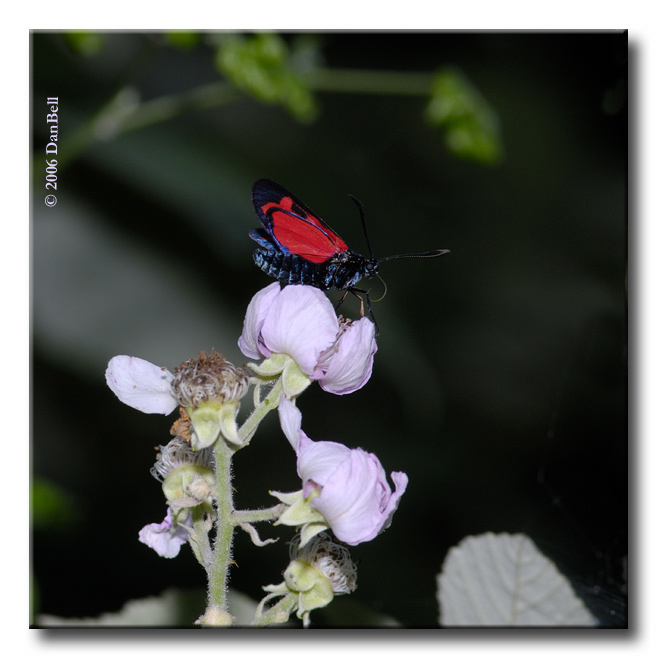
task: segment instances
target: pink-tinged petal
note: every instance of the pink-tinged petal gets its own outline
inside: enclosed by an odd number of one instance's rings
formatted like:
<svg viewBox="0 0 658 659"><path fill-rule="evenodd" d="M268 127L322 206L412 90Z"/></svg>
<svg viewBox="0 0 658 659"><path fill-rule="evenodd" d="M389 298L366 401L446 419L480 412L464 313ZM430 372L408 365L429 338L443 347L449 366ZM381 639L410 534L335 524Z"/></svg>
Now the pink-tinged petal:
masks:
<svg viewBox="0 0 658 659"><path fill-rule="evenodd" d="M353 545L373 539L380 531L383 524L381 506L381 501L386 498L387 482L381 465L370 460L370 456L363 451L355 450L347 461L332 476L324 485L321 496L314 500L312 505L329 521L332 530L338 539Z"/></svg>
<svg viewBox="0 0 658 659"><path fill-rule="evenodd" d="M265 318L271 306L281 293L281 288L279 282L275 282L255 294L248 306L243 326L243 331L238 341L238 346L244 355L252 359L259 359L262 357L269 357L271 352L267 347L262 344L261 335L261 329Z"/></svg>
<svg viewBox="0 0 658 659"><path fill-rule="evenodd" d="M174 375L165 368L157 366L145 360L125 355L121 355L111 358L106 371L106 380L109 387L122 402L140 411L147 413L169 414L179 405L171 392L171 382Z"/></svg>
<svg viewBox="0 0 658 659"><path fill-rule="evenodd" d="M189 533L185 528L178 526L174 527L172 508L168 508L167 514L162 523L155 523L147 525L140 530L139 535L139 540L156 551L161 556L167 558L173 558L179 554L180 548L189 538Z"/></svg>
<svg viewBox="0 0 658 659"><path fill-rule="evenodd" d="M382 527L382 531L386 529L390 526L394 512L396 511L401 497L406 490L409 481L407 474L403 472L391 472L391 479L394 483L395 489L388 500L388 503L384 511L387 517L387 518Z"/></svg>
<svg viewBox="0 0 658 659"><path fill-rule="evenodd" d="M316 368L321 354L335 339L339 329L338 322L332 304L319 289L309 286L290 285L285 287L269 309L260 331L263 343L273 353L283 353L291 356L305 374L311 377L322 374Z"/></svg>
<svg viewBox="0 0 658 659"><path fill-rule="evenodd" d="M300 439L301 427L301 411L291 401L287 399L285 395L281 395L278 409L281 427L286 437L295 451L297 450Z"/></svg>
<svg viewBox="0 0 658 659"><path fill-rule="evenodd" d="M301 432L303 436L300 440L297 452L298 456L297 465L298 473L305 485L309 480L322 486L326 484L346 461L350 460L351 449L339 443L324 441L314 442Z"/></svg>
<svg viewBox="0 0 658 659"><path fill-rule="evenodd" d="M371 376L373 367L374 355L377 350L377 344L375 338L375 326L369 319L364 317L344 330L332 351L324 356L323 376L319 380L320 386L327 392L342 395L351 393L364 386Z"/></svg>

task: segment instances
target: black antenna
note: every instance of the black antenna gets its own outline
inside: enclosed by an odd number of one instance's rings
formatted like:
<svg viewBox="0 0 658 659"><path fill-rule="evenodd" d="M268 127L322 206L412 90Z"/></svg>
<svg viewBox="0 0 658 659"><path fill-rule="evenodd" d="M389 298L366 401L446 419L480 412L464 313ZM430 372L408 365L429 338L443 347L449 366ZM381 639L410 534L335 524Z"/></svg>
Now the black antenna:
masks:
<svg viewBox="0 0 658 659"><path fill-rule="evenodd" d="M396 255L381 258L376 260L378 263L394 259L401 258L427 258L436 257L451 251L447 249L439 249L426 252L418 253L412 253Z"/></svg>
<svg viewBox="0 0 658 659"><path fill-rule="evenodd" d="M348 194L348 195L356 204L359 210L365 236L371 259L376 261L378 263L400 258L428 258L435 257L451 252L447 249L442 249L427 251L428 252L402 254L385 257L379 259L375 259L373 250L370 242L365 219L365 213L363 205L355 196Z"/></svg>
<svg viewBox="0 0 658 659"><path fill-rule="evenodd" d="M375 261L373 250L370 242L366 224L365 219L365 213L363 205L354 195L348 194L349 197L354 201L357 206L359 210L362 223L367 244L370 254L371 259Z"/></svg>
<svg viewBox="0 0 658 659"><path fill-rule="evenodd" d="M394 255L377 259L375 257L369 237L366 223L364 206L359 199L349 193L348 195L358 207L366 241L370 255L370 264L376 264L394 259L405 258L428 258L435 257L451 252L447 249L441 249L418 253L413 253ZM361 293L365 295L368 312L375 326L375 335L379 335L379 329L376 320L372 311L372 302L368 291L352 286L347 289L337 306L340 306L345 299L346 295L350 292L360 299L361 303L361 314L363 317L363 300L357 293ZM382 278L377 275L384 285L385 289L381 299L386 295L387 286ZM365 276L373 276L372 269Z"/></svg>

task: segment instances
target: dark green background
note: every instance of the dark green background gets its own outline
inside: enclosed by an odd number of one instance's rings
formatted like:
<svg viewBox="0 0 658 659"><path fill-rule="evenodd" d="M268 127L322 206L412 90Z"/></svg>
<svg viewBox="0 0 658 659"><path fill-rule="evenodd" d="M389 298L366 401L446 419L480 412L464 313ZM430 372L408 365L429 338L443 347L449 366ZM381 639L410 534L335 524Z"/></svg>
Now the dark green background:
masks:
<svg viewBox="0 0 658 659"><path fill-rule="evenodd" d="M57 486L68 495L69 514L38 527L32 537L32 560L41 611L64 616L94 616L172 586L204 588L204 575L187 547L176 560L163 559L136 540L140 527L163 519L166 507L158 484L149 474L156 445L166 443L172 418L143 415L121 404L104 384L104 367L114 354L134 354L171 369L202 349L216 348L237 364L246 361L236 345L248 300L270 281L253 265L248 231L258 224L250 204L250 188L256 178L269 177L291 189L338 231L354 250L367 252L351 193L363 202L376 255L449 247L451 254L432 261L393 261L380 267L389 292L374 308L381 328L372 380L359 393L338 398L313 387L299 400L305 430L312 439L338 441L376 453L387 471L404 470L411 481L389 531L352 551L360 566L355 601L417 627L436 626L435 578L449 549L467 535L488 532L525 532L566 572L604 625L624 625L625 557L627 553L628 487L626 270L627 248L627 35L623 33L404 33L328 33L316 35L324 67L430 73L447 64L460 69L499 115L505 157L497 166L461 161L445 147L442 133L422 118L428 98L371 94L317 93L321 113L313 124L300 124L282 109L244 97L217 109L186 112L174 119L93 143L60 168L57 207L44 206L46 97L58 96L60 145L126 85L147 99L176 94L221 79L204 39L189 50L171 47L160 34L108 33L98 54L83 56L59 33L32 34L32 474ZM272 505L268 490L298 489L292 452L273 417L235 461L236 503L243 507ZM284 543L259 549L237 536L232 586L259 600L262 585L279 582L288 551ZM290 530L261 527L262 536L290 537Z"/></svg>

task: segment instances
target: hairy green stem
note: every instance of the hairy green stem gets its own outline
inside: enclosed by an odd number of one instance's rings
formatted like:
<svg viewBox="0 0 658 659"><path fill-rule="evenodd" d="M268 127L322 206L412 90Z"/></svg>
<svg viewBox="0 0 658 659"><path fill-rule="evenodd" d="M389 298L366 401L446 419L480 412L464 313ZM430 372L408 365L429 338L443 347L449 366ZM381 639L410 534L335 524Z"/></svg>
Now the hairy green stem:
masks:
<svg viewBox="0 0 658 659"><path fill-rule="evenodd" d="M229 570L232 559L232 544L234 525L232 518L233 508L233 499L231 461L234 452L221 435L214 444L216 484L216 509L217 513L216 532L212 562L208 570L208 607L228 611L228 582Z"/></svg>
<svg viewBox="0 0 658 659"><path fill-rule="evenodd" d="M259 402L240 428L239 433L239 437L242 442L248 443L266 414L278 406L281 394L283 389L282 377L279 377L265 398Z"/></svg>
<svg viewBox="0 0 658 659"><path fill-rule="evenodd" d="M254 523L266 521L271 521L278 518L278 517L286 506L281 503L267 509L234 511L232 516L236 524L247 523Z"/></svg>

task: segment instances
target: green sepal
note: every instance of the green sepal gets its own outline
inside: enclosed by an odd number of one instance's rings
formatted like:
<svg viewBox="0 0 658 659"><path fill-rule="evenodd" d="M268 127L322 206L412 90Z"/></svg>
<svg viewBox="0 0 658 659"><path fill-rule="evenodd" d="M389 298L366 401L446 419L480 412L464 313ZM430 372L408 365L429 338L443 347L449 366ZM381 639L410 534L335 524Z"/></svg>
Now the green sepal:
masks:
<svg viewBox="0 0 658 659"><path fill-rule="evenodd" d="M185 410L189 416L194 430L191 440L191 444L194 449L198 450L212 446L220 434L228 441L237 445L241 445L241 440L239 439L236 418L239 408L239 400L222 403L205 403L196 408L186 406Z"/></svg>
<svg viewBox="0 0 658 659"><path fill-rule="evenodd" d="M302 490L292 493L282 493L274 491L270 491L271 495L277 498L284 503L287 507L274 524L282 524L296 527L311 523L326 523L322 514L311 506L311 500L316 497L312 494L306 499L303 495L303 491Z"/></svg>
<svg viewBox="0 0 658 659"><path fill-rule="evenodd" d="M300 394L310 385L312 381L307 374L303 372L297 363L292 358L283 371L282 378L283 391L287 398L291 400Z"/></svg>
<svg viewBox="0 0 658 659"><path fill-rule="evenodd" d="M299 366L289 355L282 353L274 353L259 364L249 364L249 368L263 378L269 378L280 376L284 393L288 399L292 399L302 393L312 382L311 378L307 374L303 372ZM276 401L274 406L278 405L278 401Z"/></svg>
<svg viewBox="0 0 658 659"><path fill-rule="evenodd" d="M284 574L285 583L291 591L299 593L297 614L300 618L307 612L327 605L335 598L330 581L313 566L302 561L295 560L290 563Z"/></svg>

